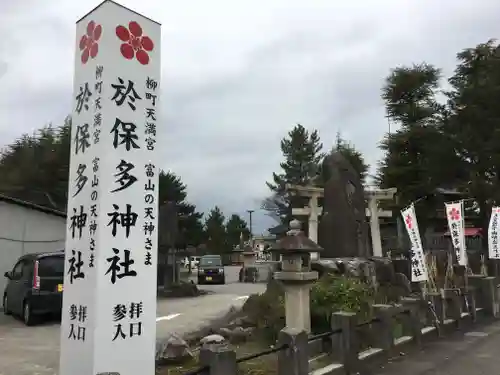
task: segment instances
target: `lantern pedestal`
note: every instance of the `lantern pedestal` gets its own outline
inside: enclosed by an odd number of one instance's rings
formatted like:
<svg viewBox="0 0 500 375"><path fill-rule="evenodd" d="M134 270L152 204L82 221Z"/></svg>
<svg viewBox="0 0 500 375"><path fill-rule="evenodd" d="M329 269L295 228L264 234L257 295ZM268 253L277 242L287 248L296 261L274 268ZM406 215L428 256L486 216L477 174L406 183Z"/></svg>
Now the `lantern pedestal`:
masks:
<svg viewBox="0 0 500 375"><path fill-rule="evenodd" d="M307 333L311 333L310 304L310 289L313 282L318 279L318 273L314 271L310 272L277 272L274 274L274 278L282 283L285 291L285 300L286 326L306 331Z"/></svg>

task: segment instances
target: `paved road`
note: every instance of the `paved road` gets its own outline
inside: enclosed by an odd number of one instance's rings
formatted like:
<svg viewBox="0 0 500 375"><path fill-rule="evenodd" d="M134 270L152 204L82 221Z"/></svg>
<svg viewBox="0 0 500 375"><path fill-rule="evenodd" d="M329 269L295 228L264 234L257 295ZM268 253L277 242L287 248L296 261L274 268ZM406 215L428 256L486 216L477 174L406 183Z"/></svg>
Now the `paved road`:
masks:
<svg viewBox="0 0 500 375"><path fill-rule="evenodd" d="M410 355L387 365L382 370L369 372L373 375L494 375L500 375L500 322L496 322L490 325L474 327L472 331L464 333L457 333L448 338L436 341L428 345L421 352Z"/></svg>
<svg viewBox="0 0 500 375"><path fill-rule="evenodd" d="M210 291L211 294L199 297L191 298L167 299L159 300L157 307L157 338L161 340L173 332L183 334L198 329L227 312L231 306L241 306L250 294L263 292L266 284L243 284L237 283L237 269L228 266L227 275L227 285L201 286L202 289ZM50 322L33 327L27 327L14 318L0 315L0 375L56 375L58 367L60 324L56 322Z"/></svg>

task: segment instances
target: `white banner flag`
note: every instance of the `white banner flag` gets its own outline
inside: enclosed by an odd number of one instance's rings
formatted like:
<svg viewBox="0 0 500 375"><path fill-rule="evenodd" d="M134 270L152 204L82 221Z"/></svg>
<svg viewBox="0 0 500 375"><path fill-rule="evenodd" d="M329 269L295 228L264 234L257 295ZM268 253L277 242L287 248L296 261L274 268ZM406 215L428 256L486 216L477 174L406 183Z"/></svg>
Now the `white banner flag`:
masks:
<svg viewBox="0 0 500 375"><path fill-rule="evenodd" d="M464 218L463 201L454 203L445 203L445 207L448 224L449 229L453 247L455 251L458 263L460 265L467 266L467 255L466 251Z"/></svg>
<svg viewBox="0 0 500 375"><path fill-rule="evenodd" d="M410 239L411 247L410 256L411 254L411 281L414 282L428 281L428 275L427 266L425 259L421 240L414 206L412 203L410 206L401 211L405 226Z"/></svg>
<svg viewBox="0 0 500 375"><path fill-rule="evenodd" d="M488 239L489 259L500 259L499 237L499 233L500 207L492 207L492 212L490 218L488 230Z"/></svg>

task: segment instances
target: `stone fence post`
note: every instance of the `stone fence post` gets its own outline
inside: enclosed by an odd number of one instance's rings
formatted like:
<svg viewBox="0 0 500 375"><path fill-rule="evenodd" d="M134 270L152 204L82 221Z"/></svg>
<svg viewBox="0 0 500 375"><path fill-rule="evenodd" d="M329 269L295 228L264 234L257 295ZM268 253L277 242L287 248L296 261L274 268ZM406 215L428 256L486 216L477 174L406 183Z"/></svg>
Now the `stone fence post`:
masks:
<svg viewBox="0 0 500 375"><path fill-rule="evenodd" d="M278 338L278 346L286 345L288 347L278 352L278 375L309 375L308 335L306 331L293 328L288 328L286 327L280 331ZM232 375L230 372L224 375Z"/></svg>
<svg viewBox="0 0 500 375"><path fill-rule="evenodd" d="M489 315L497 318L500 316L499 305L498 287L497 286L498 282L495 277L491 277L480 275L469 275L469 283L474 289L476 299L478 307L484 308L485 312Z"/></svg>
<svg viewBox="0 0 500 375"><path fill-rule="evenodd" d="M494 277L486 277L481 280L482 285L481 286L481 294L483 295L484 307L487 313L498 319L499 315L499 303L498 296L497 279Z"/></svg>
<svg viewBox="0 0 500 375"><path fill-rule="evenodd" d="M477 321L476 300L477 291L475 286L470 286L470 284L464 292L465 301L467 309L470 314L472 322L476 322Z"/></svg>
<svg viewBox="0 0 500 375"><path fill-rule="evenodd" d="M379 322L374 324L376 328L375 331L377 334L375 338L379 342L378 347L382 348L387 354L390 358L393 354L394 350L394 336L393 332L394 328L394 310L393 306L389 305L381 304L374 304L373 307L376 318L378 318Z"/></svg>
<svg viewBox="0 0 500 375"><path fill-rule="evenodd" d="M236 358L236 351L229 349L226 345L216 344L212 344L210 345L204 346L200 349L199 358L199 362L201 366L208 367L208 370L203 373L203 375L236 375L238 374Z"/></svg>
<svg viewBox="0 0 500 375"><path fill-rule="evenodd" d="M484 307L484 297L482 291L483 282L481 281L487 276L481 275L469 275L468 278L468 285L472 288L476 302L476 303L478 307Z"/></svg>
<svg viewBox="0 0 500 375"><path fill-rule="evenodd" d="M350 312L341 312L334 312L331 317L331 326L332 330L341 329L341 333L336 333L331 336L332 346L332 357L339 360L344 366L344 370L347 375L354 374L359 370L359 338L356 330L357 318L357 314Z"/></svg>
<svg viewBox="0 0 500 375"><path fill-rule="evenodd" d="M443 290L447 308L447 312L450 312L446 316L446 318L450 318L455 320L456 327L460 329L462 325L461 312L462 314L462 308L461 300L459 295L460 291L459 289L445 289Z"/></svg>
<svg viewBox="0 0 500 375"><path fill-rule="evenodd" d="M422 300L416 298L404 297L401 300L403 307L408 310L404 318L404 332L406 335L407 331L412 337L416 345L420 347L422 343L422 324L420 318L419 311L422 304Z"/></svg>
<svg viewBox="0 0 500 375"><path fill-rule="evenodd" d="M443 293L437 292L432 292L428 294L428 295L435 313L439 326L441 326L444 322L446 314L446 306ZM441 330L439 328L438 334L441 334ZM433 318L432 316L429 317Z"/></svg>

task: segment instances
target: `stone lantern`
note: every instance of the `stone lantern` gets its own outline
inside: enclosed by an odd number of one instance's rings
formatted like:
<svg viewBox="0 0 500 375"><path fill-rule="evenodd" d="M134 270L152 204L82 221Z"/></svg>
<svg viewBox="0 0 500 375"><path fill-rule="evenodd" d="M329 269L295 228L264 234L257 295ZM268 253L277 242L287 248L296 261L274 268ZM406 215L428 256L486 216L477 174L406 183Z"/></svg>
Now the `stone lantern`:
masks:
<svg viewBox="0 0 500 375"><path fill-rule="evenodd" d="M246 268L255 266L255 265L257 254L251 246L247 244L244 248L242 253L243 261L243 266Z"/></svg>
<svg viewBox="0 0 500 375"><path fill-rule="evenodd" d="M313 282L318 279L318 273L315 271L311 271L310 264L311 253L320 253L323 249L313 241L305 236L301 229L301 223L297 220L290 221L290 229L285 237L279 240L277 244L274 246L273 251L281 254L282 260L282 264L281 271L274 273L274 279L279 281L283 284L285 292L285 300L286 322L287 327L305 331L309 333L311 329L310 314L310 288Z"/></svg>
<svg viewBox="0 0 500 375"><path fill-rule="evenodd" d="M244 248L243 250L238 244L232 251L232 257L231 262L232 260L233 265L241 265L243 264L243 260L242 253L244 252Z"/></svg>
<svg viewBox="0 0 500 375"><path fill-rule="evenodd" d="M257 253L251 246L250 244L245 245L241 254L243 259L243 265L240 272L239 280L243 282L256 282L257 275L256 272L256 263Z"/></svg>

